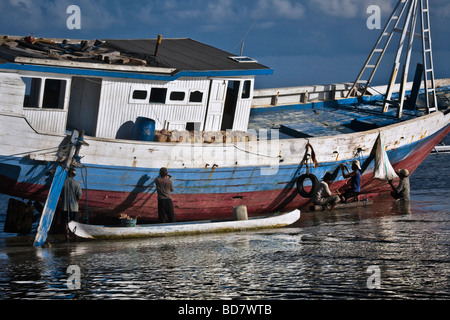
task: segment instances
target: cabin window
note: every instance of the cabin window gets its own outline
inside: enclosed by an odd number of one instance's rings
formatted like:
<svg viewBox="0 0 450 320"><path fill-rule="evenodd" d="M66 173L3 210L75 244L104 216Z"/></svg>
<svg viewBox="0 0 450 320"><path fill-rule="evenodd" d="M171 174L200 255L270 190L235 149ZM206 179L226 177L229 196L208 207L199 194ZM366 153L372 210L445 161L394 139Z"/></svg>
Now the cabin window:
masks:
<svg viewBox="0 0 450 320"><path fill-rule="evenodd" d="M172 91L170 94L170 100L173 101L184 101L185 97L185 92L177 91Z"/></svg>
<svg viewBox="0 0 450 320"><path fill-rule="evenodd" d="M45 108L60 109L64 109L64 102L66 86L66 80L50 79L45 79L45 83L42 107Z"/></svg>
<svg viewBox="0 0 450 320"><path fill-rule="evenodd" d="M145 90L134 90L132 95L132 99L135 100L146 100L148 92Z"/></svg>
<svg viewBox="0 0 450 320"><path fill-rule="evenodd" d="M26 87L25 92L24 104L24 108L43 108L60 109L64 109L65 94L66 88L66 80L33 78L27 77L23 77L22 79L24 82ZM44 89L41 88L44 83Z"/></svg>
<svg viewBox="0 0 450 320"><path fill-rule="evenodd" d="M129 98L129 103L134 103L141 104L146 103L149 98L149 90L139 86L137 87L132 85Z"/></svg>
<svg viewBox="0 0 450 320"><path fill-rule="evenodd" d="M247 99L250 98L251 86L251 82L250 80L246 80L245 82L244 80L243 86L241 98L243 99Z"/></svg>
<svg viewBox="0 0 450 320"><path fill-rule="evenodd" d="M23 107L26 108L39 108L40 96L40 91L42 80L43 79L37 78L33 78L23 77L22 79L26 86L24 102Z"/></svg>
<svg viewBox="0 0 450 320"><path fill-rule="evenodd" d="M152 88L151 90L149 103L165 103L167 92L167 88Z"/></svg>
<svg viewBox="0 0 450 320"><path fill-rule="evenodd" d="M203 99L203 92L199 91L194 91L190 93L189 102L192 103L202 103Z"/></svg>

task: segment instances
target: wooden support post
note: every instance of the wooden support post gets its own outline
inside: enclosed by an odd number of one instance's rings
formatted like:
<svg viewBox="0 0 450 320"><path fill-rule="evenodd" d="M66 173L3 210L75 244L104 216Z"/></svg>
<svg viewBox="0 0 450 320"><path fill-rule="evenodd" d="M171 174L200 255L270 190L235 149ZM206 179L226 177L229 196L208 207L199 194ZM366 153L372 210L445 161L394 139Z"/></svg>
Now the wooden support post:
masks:
<svg viewBox="0 0 450 320"><path fill-rule="evenodd" d="M45 244L53 219L58 203L59 199L68 171L74 160L78 155L82 143L80 141L84 132L79 137L78 131L74 130L71 136L71 141L72 143L67 153L64 164L59 164L56 169L46 202L45 203L33 245L39 247Z"/></svg>
<svg viewBox="0 0 450 320"><path fill-rule="evenodd" d="M67 171L60 165L57 166L53 180L42 214L36 236L35 235L34 245L39 247L43 245L46 241L48 232L51 226L55 211L58 204L59 197L61 193L65 180L67 176Z"/></svg>

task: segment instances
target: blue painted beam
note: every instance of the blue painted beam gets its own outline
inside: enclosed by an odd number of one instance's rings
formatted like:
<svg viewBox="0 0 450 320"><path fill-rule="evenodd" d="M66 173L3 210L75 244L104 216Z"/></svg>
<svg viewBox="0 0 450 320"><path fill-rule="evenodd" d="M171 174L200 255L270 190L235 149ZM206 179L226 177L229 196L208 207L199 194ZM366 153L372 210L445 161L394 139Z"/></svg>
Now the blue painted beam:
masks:
<svg viewBox="0 0 450 320"><path fill-rule="evenodd" d="M181 77L226 77L241 76L264 75L269 75L273 74L273 69L255 69L233 70L186 71L181 71L177 73L168 75L133 72L92 69L88 69L64 67L34 65L10 63L0 64L0 69L11 70L17 70L64 74L72 76L76 75L83 76L108 77L113 78L120 78L144 80L173 81Z"/></svg>
<svg viewBox="0 0 450 320"><path fill-rule="evenodd" d="M48 232L51 226L53 218L63 186L65 180L67 176L67 172L62 166L58 165L56 170L46 203L45 204L40 221L36 236L35 235L34 246L43 246L47 238Z"/></svg>

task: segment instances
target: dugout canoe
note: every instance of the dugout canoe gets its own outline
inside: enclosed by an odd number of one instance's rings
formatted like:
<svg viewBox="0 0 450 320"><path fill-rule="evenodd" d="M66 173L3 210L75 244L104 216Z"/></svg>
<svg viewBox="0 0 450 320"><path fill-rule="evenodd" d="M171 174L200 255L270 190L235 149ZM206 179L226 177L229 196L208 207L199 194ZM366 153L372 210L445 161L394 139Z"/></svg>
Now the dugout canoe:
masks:
<svg viewBox="0 0 450 320"><path fill-rule="evenodd" d="M69 228L77 237L88 239L110 239L135 238L184 235L208 233L233 232L262 229L283 227L295 223L301 216L300 210L295 210L281 214L274 214L262 217L253 217L246 220L216 221L208 220L209 221L182 222L161 224L137 225L134 227L110 226L90 225L72 221L69 224Z"/></svg>

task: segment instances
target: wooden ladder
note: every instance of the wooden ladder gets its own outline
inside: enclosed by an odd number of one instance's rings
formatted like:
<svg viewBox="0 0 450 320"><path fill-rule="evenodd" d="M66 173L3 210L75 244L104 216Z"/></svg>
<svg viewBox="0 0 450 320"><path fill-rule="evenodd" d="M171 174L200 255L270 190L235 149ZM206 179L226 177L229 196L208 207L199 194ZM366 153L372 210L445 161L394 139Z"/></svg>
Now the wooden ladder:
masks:
<svg viewBox="0 0 450 320"><path fill-rule="evenodd" d="M379 65L381 62L385 52L393 36L394 32L397 28L401 18L405 10L408 0L400 0L397 4L393 11L370 54L367 59L353 85L347 95L347 98L351 96L362 96L366 93ZM371 70L370 74L367 80L362 79L366 71L367 70Z"/></svg>
<svg viewBox="0 0 450 320"><path fill-rule="evenodd" d="M436 92L432 51L430 26L429 7L428 0L420 0L421 4L421 18L422 40L423 61L424 69L423 75L424 77L424 83L426 102L426 107L429 113L433 112L438 110L438 106ZM431 88L429 88L428 83L429 79L431 83ZM430 92L432 100L430 103Z"/></svg>
<svg viewBox="0 0 450 320"><path fill-rule="evenodd" d="M378 67L391 40L395 31L401 33L397 51L383 105L383 112L387 112L390 105L398 106L397 117L400 118L402 114L408 74L414 37L422 40L423 63L424 67L423 78L426 98L426 105L428 113L437 111L437 100L435 88L434 71L432 53L430 28L429 9L428 0L400 0L395 7L393 12L359 74L353 85L347 95L347 97L354 96L362 96L366 93ZM406 55L403 67L398 101L392 101L392 96L397 76L399 72L404 44L407 36L408 36ZM420 12L421 22L421 34L415 33L417 18ZM365 72L368 68L371 72L367 80L362 79ZM403 28L399 28L400 21L403 16L404 20ZM430 103L430 93L433 97ZM430 82L431 88L428 87Z"/></svg>

